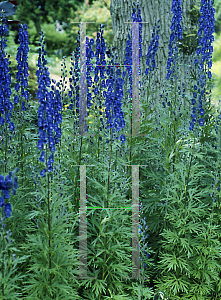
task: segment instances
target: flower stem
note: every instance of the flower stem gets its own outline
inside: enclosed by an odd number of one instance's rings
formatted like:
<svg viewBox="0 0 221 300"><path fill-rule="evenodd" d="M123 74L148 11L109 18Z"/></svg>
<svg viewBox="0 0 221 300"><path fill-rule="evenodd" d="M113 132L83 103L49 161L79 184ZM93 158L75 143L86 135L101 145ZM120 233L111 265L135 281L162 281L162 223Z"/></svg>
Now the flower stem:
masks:
<svg viewBox="0 0 221 300"><path fill-rule="evenodd" d="M131 126L131 130L130 145L130 164L132 160L132 111L130 106L130 112ZM129 171L129 177L131 177L131 173L132 171L130 166ZM129 200L132 196L131 191L129 191ZM132 98L131 100L131 107L132 105Z"/></svg>
<svg viewBox="0 0 221 300"><path fill-rule="evenodd" d="M2 279L4 279L4 253L5 249L4 236L4 217L3 206L2 209L2 232L3 242L2 257ZM4 296L4 281L2 284L2 296Z"/></svg>
<svg viewBox="0 0 221 300"><path fill-rule="evenodd" d="M22 127L20 131L21 137L21 162L22 176L22 187L24 186L23 183L24 172L23 163L23 132ZM22 102L20 99L20 112L22 112ZM24 122L20 123L23 124L23 123Z"/></svg>
<svg viewBox="0 0 221 300"><path fill-rule="evenodd" d="M75 194L77 197L76 196L77 202L76 206L75 204L76 210L76 212L79 212L79 194L77 192L77 184L79 180L80 174L80 168L81 158L81 154L83 141L83 137L81 134L80 144L79 159L78 163L79 167L78 165L77 179L75 183Z"/></svg>
<svg viewBox="0 0 221 300"><path fill-rule="evenodd" d="M186 209L187 192L189 180L189 176L192 162L193 154L194 153L191 153L191 157L190 164L188 171L187 178L187 184L185 190L185 207ZM195 145L195 135L194 137L194 147Z"/></svg>
<svg viewBox="0 0 221 300"><path fill-rule="evenodd" d="M49 237L48 241L49 245L49 268L51 271L51 231L50 214L50 194L49 177L49 172L47 172L48 186L48 202L47 200L48 208L48 228L49 234L48 239ZM49 144L46 144L46 164L47 162L47 152L48 148L47 145ZM51 275L49 272L49 277L50 287L51 285Z"/></svg>
<svg viewBox="0 0 221 300"><path fill-rule="evenodd" d="M116 170L117 160L117 151L119 150L116 150L116 154L115 165L115 173L117 169ZM114 187L113 194L115 190L115 185Z"/></svg>
<svg viewBox="0 0 221 300"><path fill-rule="evenodd" d="M4 164L5 168L4 172L6 173L7 158L7 141L8 143L7 136L7 130L6 115L6 110L5 113L5 123L4 121L5 127L5 135L6 139L5 148L5 157Z"/></svg>
<svg viewBox="0 0 221 300"><path fill-rule="evenodd" d="M112 148L112 128L110 128L111 140L111 147L110 154L109 165L108 176L108 180L107 195L107 209L109 205L109 197L110 181L110 174L111 164Z"/></svg>
<svg viewBox="0 0 221 300"><path fill-rule="evenodd" d="M175 97L174 110L176 114L176 98L177 94L176 96L177 86L177 80L176 71L175 74ZM175 122L177 121L174 121L174 147L175 149L176 137L176 129ZM173 159L173 174L174 172L175 156L174 154ZM174 66L175 68L175 63ZM176 152L176 149L175 150Z"/></svg>

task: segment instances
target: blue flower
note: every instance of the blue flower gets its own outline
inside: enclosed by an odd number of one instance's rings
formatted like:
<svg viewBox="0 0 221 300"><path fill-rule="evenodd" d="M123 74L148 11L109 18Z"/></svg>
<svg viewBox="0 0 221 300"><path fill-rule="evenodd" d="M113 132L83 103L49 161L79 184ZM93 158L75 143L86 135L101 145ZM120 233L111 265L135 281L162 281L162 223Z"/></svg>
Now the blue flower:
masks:
<svg viewBox="0 0 221 300"><path fill-rule="evenodd" d="M157 25L157 22L161 21L159 19L155 24L153 31L152 38L152 40L148 49L146 64L148 67L146 68L145 73L147 76L149 71L149 70L148 66L149 67L149 62L151 54L151 50L153 49L152 58L152 65L151 70L152 72L155 67L155 60L154 58L158 48L158 42L159 36L158 34L160 26L158 26ZM158 29L157 28L157 34L155 38L155 35L155 31L156 25ZM154 45L152 49L152 47L153 43ZM156 40L156 42L154 41ZM155 45L154 43L155 42Z"/></svg>
<svg viewBox="0 0 221 300"><path fill-rule="evenodd" d="M202 107L199 111L200 115L203 116L204 114L204 109Z"/></svg>
<svg viewBox="0 0 221 300"><path fill-rule="evenodd" d="M106 87L108 91L103 91L103 96L105 100L105 111L107 123L107 128L112 128L113 132L118 131L125 127L125 123L121 106L122 106L123 90L124 80L118 76L121 76L121 71L119 68L115 73L114 64L113 58L110 62L111 66L107 66L106 72L108 76L106 82L103 80L101 86L102 89ZM105 71L104 66L106 66L105 55L106 48L105 43L103 36L103 30L101 30L104 26L100 24L100 28L100 32L97 33L96 46L96 50L95 54L97 67L95 67L94 74L95 74L94 81L98 83L99 77L99 70L100 72L100 78L105 79L104 74ZM121 135L121 143L124 143L125 139L125 135ZM95 95L98 93L98 88L95 87L94 91ZM102 136L98 138L102 141ZM119 135L115 138L119 139ZM89 67L87 71L90 71Z"/></svg>
<svg viewBox="0 0 221 300"><path fill-rule="evenodd" d="M199 66L198 77L198 81L200 77L200 72L203 71L204 66L203 64L207 59L208 61L208 68L212 68L212 64L211 55L213 51L213 46L212 48L211 44L214 40L214 38L212 34L215 32L215 17L214 19L215 10L213 7L213 1L208 2L204 0L201 0L201 7L200 12L201 14L199 20L199 28L198 32L199 40L199 45L195 55L199 56L201 53L201 62ZM199 125L203 127L203 118L199 118ZM207 74L209 79L211 79L212 75L210 71L209 70ZM204 110L201 108L199 112L202 117L204 114ZM201 87L204 88L205 84L206 83L201 80ZM195 59L195 65L199 64L199 59ZM194 126L193 123L192 123L189 127L192 131ZM200 107L201 105L201 97L199 97L199 101ZM197 91L203 95L205 91L203 90L201 92ZM196 90L196 86L194 86L195 91ZM202 37L203 33L204 31L204 36ZM195 102L194 104L191 105L195 105Z"/></svg>
<svg viewBox="0 0 221 300"><path fill-rule="evenodd" d="M48 53L44 49L45 42L43 31L39 34L42 35L40 41L39 46L43 46L39 50L38 66L39 68L36 72L38 79L39 87L38 85L37 98L39 99L40 105L38 111L38 122L40 138L37 146L41 151L43 148L43 144L48 142L51 152L55 152L55 144L59 144L59 139L62 134L61 128L57 127L62 121L62 116L60 112L58 112L62 110L61 97L59 91L52 86L52 91L48 92L48 88L51 85L50 74L46 66L47 62L44 56ZM52 173L53 169L51 163L55 161L53 161L53 155L50 155L48 163L48 171ZM45 155L43 150L40 157L40 162L45 162ZM46 171L45 169L40 172L40 176L44 177ZM53 131L57 134L54 137ZM45 120L43 119L44 115L45 110Z"/></svg>
<svg viewBox="0 0 221 300"><path fill-rule="evenodd" d="M45 162L45 152L43 150L40 157L40 162Z"/></svg>
<svg viewBox="0 0 221 300"><path fill-rule="evenodd" d="M171 29L171 32L169 44L169 53L167 67L167 76L166 78L168 81L172 73L170 69L171 64L171 60L174 54L173 49L175 46L175 52L178 52L177 43L177 36L179 40L182 40L182 28L180 24L180 23L182 20L182 13L181 4L182 4L181 0L173 0L172 5L171 11L173 14ZM173 59L174 63L173 74L175 71L175 58L174 61ZM178 53L176 56L177 60L178 58Z"/></svg>
<svg viewBox="0 0 221 300"><path fill-rule="evenodd" d="M2 195L0 198L0 205L2 208L5 203L4 202L4 197Z"/></svg>
<svg viewBox="0 0 221 300"><path fill-rule="evenodd" d="M18 50L16 57L17 63L18 61L18 65L17 67L18 71L16 74L16 82L17 80L15 87L16 91L18 92L21 86L21 96L28 100L29 96L27 91L23 91L25 90L23 89L28 87L28 75L29 77L28 68L29 70L28 61L28 54L29 50L28 43L28 37L27 26L25 23L23 26L19 23L19 35L20 45L17 50ZM16 105L19 101L17 94L14 98L14 102ZM26 102L22 102L22 110L26 110L25 103Z"/></svg>
<svg viewBox="0 0 221 300"><path fill-rule="evenodd" d="M199 121L199 125L202 126L203 126L203 122L204 122L203 118L200 118Z"/></svg>
<svg viewBox="0 0 221 300"><path fill-rule="evenodd" d="M6 119L9 124L9 128L12 132L14 130L14 126L13 122L10 122L10 115L13 108L13 106L10 100L10 97L12 93L11 90L11 74L9 73L11 69L11 67L9 67L9 61L5 54L4 48L7 46L5 37L8 33L8 29L7 20L5 17L2 22L3 25L0 25L0 32L1 36L2 48L0 56L0 72L1 76L0 95L0 114L6 115L7 117ZM0 124L3 125L5 120L2 115L0 118Z"/></svg>
<svg viewBox="0 0 221 300"><path fill-rule="evenodd" d="M41 171L40 174L43 178L45 175L46 170L45 169Z"/></svg>
<svg viewBox="0 0 221 300"><path fill-rule="evenodd" d="M11 204L10 203L6 203L5 206L5 210L4 211L6 215L6 218L10 217L10 216L12 209L11 208Z"/></svg>

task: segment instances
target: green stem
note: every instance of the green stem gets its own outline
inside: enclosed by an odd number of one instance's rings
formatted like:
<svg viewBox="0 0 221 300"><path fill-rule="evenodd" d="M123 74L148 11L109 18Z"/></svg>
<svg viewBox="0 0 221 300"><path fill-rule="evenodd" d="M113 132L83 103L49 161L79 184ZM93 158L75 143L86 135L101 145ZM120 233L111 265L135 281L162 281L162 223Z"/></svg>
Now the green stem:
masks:
<svg viewBox="0 0 221 300"><path fill-rule="evenodd" d="M131 107L130 108L130 113L131 125L131 129L130 144L130 165L132 161L132 114ZM131 172L132 174L131 166L129 169L129 177L131 177ZM131 191L130 189L129 194L129 198L130 200L132 196ZM132 107L132 98L131 100L131 105Z"/></svg>
<svg viewBox="0 0 221 300"><path fill-rule="evenodd" d="M116 170L117 160L117 151L119 150L116 150L116 154L115 165L115 173L117 169ZM115 191L115 186L114 184L113 194Z"/></svg>
<svg viewBox="0 0 221 300"><path fill-rule="evenodd" d="M79 158L78 163L79 167L78 165L77 179L75 183L75 194L77 197L77 205L75 206L76 208L76 212L79 212L79 193L76 192L77 190L78 181L80 180L80 167L81 159L81 155L83 140L83 136L81 135L80 143L80 147Z"/></svg>
<svg viewBox="0 0 221 300"><path fill-rule="evenodd" d="M100 142L99 135L99 128L98 131L98 157L97 157L99 161L99 140Z"/></svg>
<svg viewBox="0 0 221 300"><path fill-rule="evenodd" d="M110 175L111 163L112 149L112 128L110 128L111 140L111 146L110 157L109 164L108 177L108 181L107 196L107 209L109 206L109 196L110 182Z"/></svg>
<svg viewBox="0 0 221 300"><path fill-rule="evenodd" d="M58 150L59 154L58 152L59 160L59 165L60 165L61 151L61 140L60 138L60 142Z"/></svg>
<svg viewBox="0 0 221 300"><path fill-rule="evenodd" d="M22 175L22 187L24 186L23 183L24 172L23 165L23 132L22 127L20 132L21 136L21 161ZM22 101L20 101L20 112L22 112ZM23 122L22 123L23 125Z"/></svg>
<svg viewBox="0 0 221 300"><path fill-rule="evenodd" d="M7 134L7 129L6 116L6 112L5 114L5 123L4 121L5 125L6 138L5 151L5 161L4 162L5 170L4 171L6 175L6 171L7 159L7 147L8 143Z"/></svg>
<svg viewBox="0 0 221 300"><path fill-rule="evenodd" d="M4 225L3 227L4 220L3 222L4 215L4 211L2 206L2 232L3 242L2 257L2 279L4 279L4 253L5 249L4 236ZM2 283L2 294L4 297L4 283Z"/></svg>
<svg viewBox="0 0 221 300"><path fill-rule="evenodd" d="M177 88L177 72L175 72L175 97L174 110L176 114L176 102L177 94L176 96ZM175 122L176 122L174 119L174 148L176 152L175 146L176 136L176 129ZM175 157L176 159L175 154L174 152L174 154L173 159L173 172L174 174ZM178 63L178 60L176 60L176 63ZM175 63L174 66L175 67L176 67Z"/></svg>
<svg viewBox="0 0 221 300"><path fill-rule="evenodd" d="M191 156L190 165L188 170L187 179L187 184L185 190L185 207L186 209L186 205L187 201L186 202L187 198L187 191L189 182L189 178L192 161L193 155L193 151L192 149ZM195 145L195 135L194 137L194 147Z"/></svg>
<svg viewBox="0 0 221 300"><path fill-rule="evenodd" d="M50 214L50 191L49 187L50 189L49 182L49 172L47 172L47 176L48 188L48 198L47 196L48 200L47 202L48 206L48 223L49 237L48 241L49 245L49 268L51 271L51 231ZM48 148L46 143L46 164L47 162L47 148ZM50 285L51 287L51 274L49 274L49 279Z"/></svg>
<svg viewBox="0 0 221 300"><path fill-rule="evenodd" d="M108 180L107 197L107 204L106 208L108 209L109 205L109 197L110 181L110 174L111 164L112 148L112 128L110 128L111 140L111 147L110 154L109 165L108 176ZM105 269L106 256L106 252L104 252L104 262L103 269L102 280L104 280L105 272L104 267ZM106 235L105 233L105 251L107 247L107 227L106 225L105 231Z"/></svg>
<svg viewBox="0 0 221 300"><path fill-rule="evenodd" d="M99 146L100 142L99 144L100 139L99 138L100 124L100 120L99 115L100 117L100 112L98 115L96 111L96 119L98 119L98 160L99 158ZM98 83L99 87L98 94L100 100L101 90L101 79L99 76L99 81ZM99 104L98 102L99 105L98 106L100 110L100 107L99 106L101 106L101 99Z"/></svg>

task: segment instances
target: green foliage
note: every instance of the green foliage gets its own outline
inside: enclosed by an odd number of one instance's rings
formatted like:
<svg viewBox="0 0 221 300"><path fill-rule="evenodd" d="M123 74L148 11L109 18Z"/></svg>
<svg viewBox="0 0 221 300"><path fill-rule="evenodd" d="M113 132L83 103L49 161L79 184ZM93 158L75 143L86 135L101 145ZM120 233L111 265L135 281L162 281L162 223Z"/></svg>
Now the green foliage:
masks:
<svg viewBox="0 0 221 300"><path fill-rule="evenodd" d="M75 11L72 19L67 19L69 22L74 21L79 23L73 24L67 27L67 31L68 35L64 49L64 55L69 56L76 49L77 43L76 41L78 37L78 32L80 28L80 22L95 22L93 23L86 23L86 35L89 39L93 37L95 41L99 30L99 24L105 24L104 33L103 35L106 43L112 45L114 37L112 27L112 22L109 9L108 8L110 5L110 0L105 1L106 5L101 1L93 1L93 4L89 7L82 5ZM94 48L95 50L95 45L92 46L94 52Z"/></svg>
<svg viewBox="0 0 221 300"><path fill-rule="evenodd" d="M35 22L39 20L40 20L41 23L43 20L47 23L54 22L57 20L62 22L63 21L67 22L66 21L67 17L71 17L71 12L78 7L79 3L83 3L83 0L78 1L70 0L63 0L59 1L53 0L40 1L32 0L21 0L20 2L19 0L19 5L16 11L16 16L20 21L28 24L29 20L33 20Z"/></svg>
<svg viewBox="0 0 221 300"><path fill-rule="evenodd" d="M54 50L60 49L64 47L66 42L67 34L68 33L64 32L60 33L61 32L56 31L56 27L55 24L43 24L42 27L42 29L45 35L46 43L46 50L49 56L53 53L54 55Z"/></svg>
<svg viewBox="0 0 221 300"><path fill-rule="evenodd" d="M220 48L221 40L221 35L216 35L215 38L215 40L213 44L214 50L212 57L213 61L213 63L219 61L221 56L221 46Z"/></svg>
<svg viewBox="0 0 221 300"><path fill-rule="evenodd" d="M70 299L80 299L76 292L70 286L71 277L77 277L79 273L75 270L72 270L72 266L77 265L78 259L77 250L74 251L70 235L66 231L67 227L72 226L65 224L64 217L56 219L56 213L61 205L66 203L63 198L57 199L57 196L51 198L53 209L50 216L43 214L40 208L37 216L40 222L38 224L39 228L38 232L35 236L31 235L27 236L29 241L27 245L23 245L23 251L33 254L30 261L29 273L32 273L32 277L26 282L28 285L24 290L28 292L29 298L35 296L37 291L41 295L40 299L49 299L56 296L56 299L66 299L67 297ZM49 246L54 250L51 253L47 241L49 237L51 245ZM51 224L51 228L48 227L48 218L53 218L50 220ZM48 265L51 260L51 267L49 272ZM42 185L44 195L46 195L46 191ZM60 232L63 232L61 240ZM47 203L43 203L43 205L47 205ZM69 213L65 216L68 217ZM49 258L47 253L49 253Z"/></svg>
<svg viewBox="0 0 221 300"><path fill-rule="evenodd" d="M175 121L173 116L174 104L175 92L169 93L172 104L166 109L160 108L160 121L155 124L156 131L151 137L151 143L138 146L145 151L146 162L150 167L143 169L140 186L142 190L142 201L144 209L144 213L147 217L151 236L149 245L154 253L155 270L148 269L158 290L166 290L168 299L211 299L215 287L215 283L219 284L220 264L220 249L219 234L220 224L213 214L213 204L208 195L215 171L212 162L217 160L217 152L214 148L214 139L215 135L214 126L214 110L209 101L205 107L205 125L201 128L197 127L198 137L193 132L187 131L189 126L188 117L188 112L181 109L182 116ZM150 187L145 187L147 182ZM211 89L207 84L207 90ZM166 203L160 203L163 199ZM185 137L186 133L190 137ZM193 75L192 79L196 80Z"/></svg>
<svg viewBox="0 0 221 300"><path fill-rule="evenodd" d="M221 33L221 2L220 0L216 0L214 1L215 15L215 31L218 35L219 34Z"/></svg>

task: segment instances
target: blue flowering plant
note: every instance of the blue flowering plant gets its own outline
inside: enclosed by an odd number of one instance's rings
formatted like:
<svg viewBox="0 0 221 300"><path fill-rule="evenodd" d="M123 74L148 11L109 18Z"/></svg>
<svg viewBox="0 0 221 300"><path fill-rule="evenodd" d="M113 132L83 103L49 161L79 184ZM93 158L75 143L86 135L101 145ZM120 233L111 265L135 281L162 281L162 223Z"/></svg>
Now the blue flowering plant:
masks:
<svg viewBox="0 0 221 300"><path fill-rule="evenodd" d="M19 46L16 58L18 63L15 88L11 90L10 59L6 55L8 25L6 18L2 20L1 31L0 75L0 150L1 164L0 187L2 191L0 206L2 210L1 261L0 277L1 281L0 298L7 299L141 299L190 299L220 299L220 284L220 161L220 116L215 115L215 110L210 99L212 84L211 57L214 27L214 16L213 1L201 0L201 15L199 21L199 48L193 57L190 73L185 79L192 81L192 88L186 92L184 82L179 82L179 55L178 44L182 39L182 1L172 0L171 4L172 22L165 88L161 93L161 106L151 110L149 97L141 96L140 136L132 136L132 119L131 110L133 85L132 76L132 34L128 35L125 52L125 71L121 70L116 53L110 47L107 52L104 37L104 25L100 25L96 40L86 38L86 104L84 134L79 130L82 126L82 106L80 95L81 74L79 66L80 44L80 34L77 41L77 47L71 58L70 89L66 92L66 57L62 58L62 83L51 82L47 61L46 43L44 33L40 32L39 54L36 74L38 79L37 102L31 101L28 89L28 28L26 24L19 26ZM140 278L132 281L131 250L134 173L133 165L139 165L140 238L139 242ZM155 57L159 44L160 19L155 24L147 56L144 80L139 82L142 90L146 89L148 96L152 77L156 68ZM132 22L142 22L140 7L133 2ZM142 23L139 23L139 60L142 55ZM183 100L189 101L191 109L184 107ZM14 169L18 172L16 176L10 170ZM84 263L79 263L83 253Z"/></svg>
<svg viewBox="0 0 221 300"><path fill-rule="evenodd" d="M8 202L10 195L12 189L13 191L13 195L16 195L16 190L18 187L18 181L17 183L18 177L14 175L18 171L17 167L14 172L10 171L9 170L9 174L4 177L3 175L0 175L0 189L3 195L0 197L1 217L0 216L1 224L1 234L0 247L2 255L0 264L1 268L0 276L1 284L1 291L3 295L10 295L10 297L17 297L21 295L18 291L20 287L16 284L16 280L24 278L24 275L20 273L20 275L17 271L16 265L20 262L24 262L27 256L19 257L21 258L16 258L16 254L12 252L17 249L13 246L13 241L10 237L12 236L12 232L10 229L6 231L7 224L4 223L5 219L10 217L12 210L11 203Z"/></svg>
<svg viewBox="0 0 221 300"><path fill-rule="evenodd" d="M183 299L191 297L214 297L219 275L219 254L220 245L218 241L219 231L218 213L219 201L219 180L217 142L217 135L219 131L217 115L215 109L211 104L210 93L213 85L211 81L211 57L214 27L214 10L211 1L201 1L201 11L199 36L204 30L204 37L200 38L197 52L194 56L195 60L191 67L190 79L193 83L191 94L185 93L185 86L183 82L183 92L182 99L186 98L192 106L192 112L182 108L181 93L181 86L178 81L179 59L177 48L177 43L182 37L182 29L179 24L182 19L181 1L173 1L171 12L174 14L171 29L171 34L169 46L168 69L167 79L171 85L163 99L162 106L156 118L156 133L152 135L150 145L146 144L146 163L150 165L150 170L144 169L142 176L140 186L143 194L142 199L144 214L148 217L149 235L149 246L154 253L152 257L156 267L150 270L151 277L157 291L166 290L169 299ZM213 195L209 192L212 186L214 190ZM149 188L146 187L148 182Z"/></svg>

